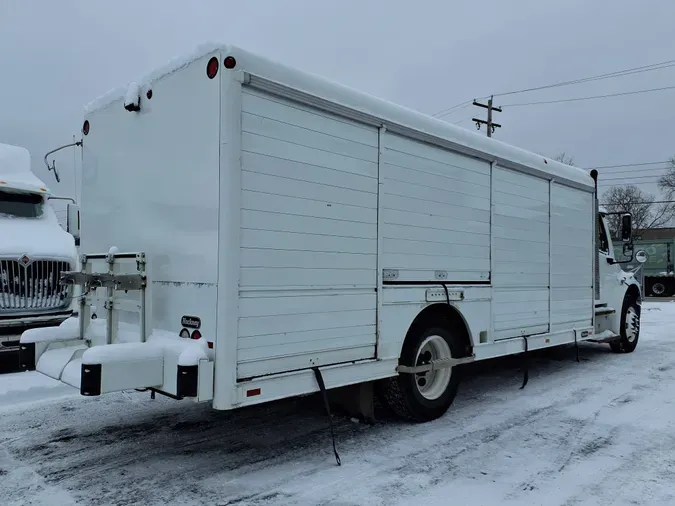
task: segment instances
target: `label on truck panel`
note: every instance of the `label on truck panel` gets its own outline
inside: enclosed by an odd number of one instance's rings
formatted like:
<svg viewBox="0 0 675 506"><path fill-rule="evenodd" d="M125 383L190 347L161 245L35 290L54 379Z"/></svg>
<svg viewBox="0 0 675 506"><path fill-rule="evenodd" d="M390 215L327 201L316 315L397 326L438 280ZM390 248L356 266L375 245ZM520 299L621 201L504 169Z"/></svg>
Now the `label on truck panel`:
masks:
<svg viewBox="0 0 675 506"><path fill-rule="evenodd" d="M181 320L181 324L183 327L195 329L199 329L201 325L201 322L200 318L193 316L189 316L185 315L187 316L182 316Z"/></svg>

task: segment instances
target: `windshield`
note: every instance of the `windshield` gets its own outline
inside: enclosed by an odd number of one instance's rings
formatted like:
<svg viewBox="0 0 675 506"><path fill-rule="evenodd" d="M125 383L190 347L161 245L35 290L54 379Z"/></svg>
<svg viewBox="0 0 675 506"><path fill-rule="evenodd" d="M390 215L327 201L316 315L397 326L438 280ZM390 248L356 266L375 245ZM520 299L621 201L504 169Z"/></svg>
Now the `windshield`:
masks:
<svg viewBox="0 0 675 506"><path fill-rule="evenodd" d="M43 197L37 194L27 193L12 192L0 190L0 216L7 216L23 218L36 218L41 216L43 212Z"/></svg>

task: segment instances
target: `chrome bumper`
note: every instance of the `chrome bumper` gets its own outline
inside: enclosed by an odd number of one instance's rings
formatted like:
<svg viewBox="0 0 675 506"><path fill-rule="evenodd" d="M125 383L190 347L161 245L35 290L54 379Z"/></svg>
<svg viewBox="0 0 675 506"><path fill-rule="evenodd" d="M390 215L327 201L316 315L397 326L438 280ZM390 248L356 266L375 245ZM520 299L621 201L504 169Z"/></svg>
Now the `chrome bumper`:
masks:
<svg viewBox="0 0 675 506"><path fill-rule="evenodd" d="M70 309L66 311L61 311L57 313L31 316L21 316L5 318L0 318L0 329L7 327L29 327L50 324L59 324L74 314Z"/></svg>
<svg viewBox="0 0 675 506"><path fill-rule="evenodd" d="M6 351L15 351L19 349L19 342L22 332L29 328L52 326L57 326L69 317L73 316L73 312L69 310L51 314L18 317L12 317L4 319L0 318L0 353Z"/></svg>

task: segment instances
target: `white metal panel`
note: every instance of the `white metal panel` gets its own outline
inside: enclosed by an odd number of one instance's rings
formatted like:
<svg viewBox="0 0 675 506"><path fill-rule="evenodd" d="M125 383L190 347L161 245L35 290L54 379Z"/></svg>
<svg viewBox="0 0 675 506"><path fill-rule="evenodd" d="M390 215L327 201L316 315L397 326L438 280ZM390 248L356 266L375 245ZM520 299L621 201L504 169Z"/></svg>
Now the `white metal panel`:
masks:
<svg viewBox="0 0 675 506"><path fill-rule="evenodd" d="M490 167L488 163L463 155L396 135L385 134L381 163L382 268L398 270L396 281L436 281L436 271L446 271L448 282L488 281L490 268Z"/></svg>
<svg viewBox="0 0 675 506"><path fill-rule="evenodd" d="M551 322L553 331L591 326L594 308L593 279L593 257L594 253L593 224L594 215L592 194L553 183L551 187L551 243L552 247L551 274Z"/></svg>
<svg viewBox="0 0 675 506"><path fill-rule="evenodd" d="M427 300L427 291L440 288L443 295L441 299L434 304L446 304L444 290L437 285L433 287L426 285L384 285L382 292L382 324L381 337L378 343L381 352L377 357L382 359L393 358L398 359L407 332L414 320L423 308L430 304ZM480 346L481 335L487 337L490 330L490 316L492 301L492 288L488 285L447 285L449 293L456 292L462 293L464 299L456 301L452 300L451 304L459 313L467 326L472 345Z"/></svg>
<svg viewBox="0 0 675 506"><path fill-rule="evenodd" d="M377 269L378 129L314 110L306 106L245 88L242 97L242 138L240 296L237 349L237 376L244 378L374 357L376 339Z"/></svg>
<svg viewBox="0 0 675 506"><path fill-rule="evenodd" d="M82 198L80 205L82 218L81 253L106 253L112 245L122 252L146 252L149 283L146 300L149 308L146 321L148 335L156 329L180 332L182 315L191 315L202 317L203 328L212 340L215 334L216 288L218 277L218 240L220 129L220 79L208 79L205 70L210 54L191 63L178 72L156 79L141 89L141 111L128 112L120 99L86 115L91 130L83 139ZM124 312L116 311L116 318L124 323ZM149 87L153 91L151 100L145 97ZM101 307L98 316L105 316Z"/></svg>
<svg viewBox="0 0 675 506"><path fill-rule="evenodd" d="M492 177L492 266L494 338L500 339L548 332L549 328L549 181L495 166Z"/></svg>

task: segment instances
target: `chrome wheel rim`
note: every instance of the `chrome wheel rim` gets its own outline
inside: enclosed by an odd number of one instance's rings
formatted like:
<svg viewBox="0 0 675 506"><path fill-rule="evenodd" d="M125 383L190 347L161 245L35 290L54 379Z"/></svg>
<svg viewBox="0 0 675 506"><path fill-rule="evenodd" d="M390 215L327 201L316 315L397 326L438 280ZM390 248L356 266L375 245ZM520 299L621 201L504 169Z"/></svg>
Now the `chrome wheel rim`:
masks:
<svg viewBox="0 0 675 506"><path fill-rule="evenodd" d="M442 396L446 390L450 382L452 371L450 367L437 370L419 373L415 374L415 382L417 389L421 396L428 400L435 400ZM451 358L451 351L449 346L443 337L436 335L432 335L427 337L419 347L415 361L416 366L422 365L430 363L433 360Z"/></svg>
<svg viewBox="0 0 675 506"><path fill-rule="evenodd" d="M665 291L665 285L661 283L656 283L652 285L652 292L656 295L662 295Z"/></svg>

